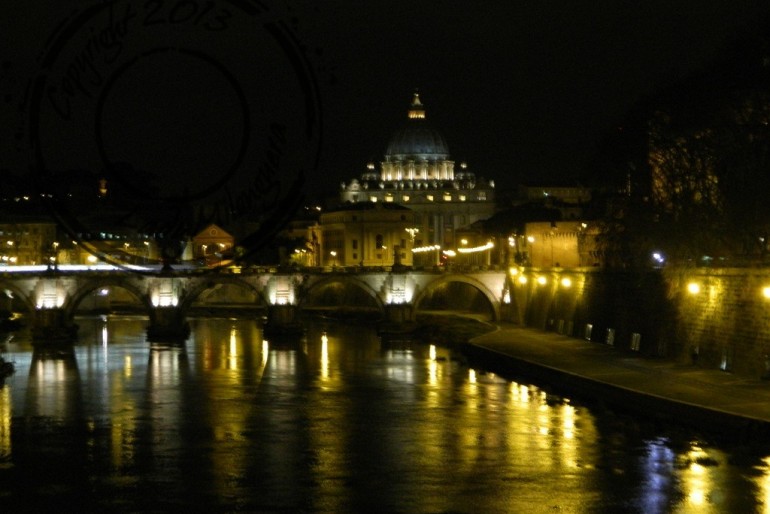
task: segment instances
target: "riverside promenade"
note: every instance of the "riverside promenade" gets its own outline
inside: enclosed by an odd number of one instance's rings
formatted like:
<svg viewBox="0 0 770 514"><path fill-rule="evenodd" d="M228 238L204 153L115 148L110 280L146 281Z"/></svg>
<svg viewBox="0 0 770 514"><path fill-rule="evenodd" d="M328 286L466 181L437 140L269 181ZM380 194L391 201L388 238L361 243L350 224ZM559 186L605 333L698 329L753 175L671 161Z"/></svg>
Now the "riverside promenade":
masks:
<svg viewBox="0 0 770 514"><path fill-rule="evenodd" d="M733 439L765 437L770 436L770 381L736 376L720 370L706 369L661 358L645 357L627 350L620 350L608 345L544 331L503 324L497 330L472 339L463 349L472 364L477 362L490 370L511 378L531 379L545 389L567 397L659 419L665 419L690 426L698 430Z"/></svg>

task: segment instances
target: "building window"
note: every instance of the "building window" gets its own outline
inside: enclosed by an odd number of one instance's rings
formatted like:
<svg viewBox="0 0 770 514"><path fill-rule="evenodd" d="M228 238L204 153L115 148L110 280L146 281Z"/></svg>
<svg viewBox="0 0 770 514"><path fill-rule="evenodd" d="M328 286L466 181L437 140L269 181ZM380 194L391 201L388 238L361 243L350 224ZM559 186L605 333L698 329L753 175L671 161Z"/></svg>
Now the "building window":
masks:
<svg viewBox="0 0 770 514"><path fill-rule="evenodd" d="M352 255L352 259L356 260L357 258L358 260L358 256L357 253L353 253Z"/></svg>
<svg viewBox="0 0 770 514"><path fill-rule="evenodd" d="M434 198L432 194L430 194L426 196L427 200L431 202L435 199Z"/></svg>
<svg viewBox="0 0 770 514"><path fill-rule="evenodd" d="M482 191L480 192L478 192L478 200L485 201L486 199L486 193Z"/></svg>
<svg viewBox="0 0 770 514"><path fill-rule="evenodd" d="M394 201L392 194L387 194L385 197L385 201L390 203Z"/></svg>
<svg viewBox="0 0 770 514"><path fill-rule="evenodd" d="M451 201L452 199L452 197L450 193L444 193L443 198L444 201Z"/></svg>
<svg viewBox="0 0 770 514"><path fill-rule="evenodd" d="M459 196L459 200L462 202L466 201L466 195L462 194L460 195Z"/></svg>
<svg viewBox="0 0 770 514"><path fill-rule="evenodd" d="M372 196L371 195L370 200L372 203L376 203L377 202L377 198L376 196Z"/></svg>
<svg viewBox="0 0 770 514"><path fill-rule="evenodd" d="M403 195L402 197L402 201L404 202L408 202L410 200L410 196L408 195Z"/></svg>
<svg viewBox="0 0 770 514"><path fill-rule="evenodd" d="M378 234L376 236L376 248L379 249L383 248L384 240L383 235L379 234Z"/></svg>
<svg viewBox="0 0 770 514"><path fill-rule="evenodd" d="M358 247L358 243L357 239L353 239L351 242L352 246L352 249L357 249Z"/></svg>

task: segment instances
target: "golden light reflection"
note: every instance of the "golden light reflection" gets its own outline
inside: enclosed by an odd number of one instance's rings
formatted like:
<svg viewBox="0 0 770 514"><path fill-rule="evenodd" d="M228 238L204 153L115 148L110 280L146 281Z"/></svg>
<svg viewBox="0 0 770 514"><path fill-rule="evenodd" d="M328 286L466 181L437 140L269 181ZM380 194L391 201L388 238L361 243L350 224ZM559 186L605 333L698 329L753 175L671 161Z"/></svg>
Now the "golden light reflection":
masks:
<svg viewBox="0 0 770 514"><path fill-rule="evenodd" d="M0 390L0 462L12 454L11 434L11 404L10 387L2 387Z"/></svg>
<svg viewBox="0 0 770 514"><path fill-rule="evenodd" d="M262 357L261 366L264 370L264 368L267 362L269 353L269 342L263 338L262 343Z"/></svg>
<svg viewBox="0 0 770 514"><path fill-rule="evenodd" d="M575 408L567 404L562 406L562 425L563 435L565 439L573 439L575 434L574 435L575 427Z"/></svg>
<svg viewBox="0 0 770 514"><path fill-rule="evenodd" d="M329 367L329 359L328 338L325 332L321 337L321 379L324 381L328 380L330 376Z"/></svg>
<svg viewBox="0 0 770 514"><path fill-rule="evenodd" d="M126 378L131 378L133 369L132 364L132 359L130 355L125 355L124 358L124 362L123 373Z"/></svg>
<svg viewBox="0 0 770 514"><path fill-rule="evenodd" d="M701 463L709 460L708 454L697 444L692 444L691 449L685 454L685 458L689 465L682 473L682 485L684 494L689 504L699 507L707 503L709 492L714 486L713 478L707 471L706 467Z"/></svg>
<svg viewBox="0 0 770 514"><path fill-rule="evenodd" d="M439 375L439 366L436 360L437 358L437 349L435 345L429 345L428 375L429 385L434 386L438 385Z"/></svg>
<svg viewBox="0 0 770 514"><path fill-rule="evenodd" d="M228 368L234 370L238 370L238 354L237 335L237 331L235 327L231 327L229 334L229 341L228 364Z"/></svg>
<svg viewBox="0 0 770 514"><path fill-rule="evenodd" d="M438 363L434 360L428 360L428 377L429 385L434 386L438 385Z"/></svg>
<svg viewBox="0 0 770 514"><path fill-rule="evenodd" d="M762 498L764 505L770 505L770 456L762 458L763 466L760 467L761 470L763 468L764 473L759 480L758 484L761 494L758 494L758 498Z"/></svg>

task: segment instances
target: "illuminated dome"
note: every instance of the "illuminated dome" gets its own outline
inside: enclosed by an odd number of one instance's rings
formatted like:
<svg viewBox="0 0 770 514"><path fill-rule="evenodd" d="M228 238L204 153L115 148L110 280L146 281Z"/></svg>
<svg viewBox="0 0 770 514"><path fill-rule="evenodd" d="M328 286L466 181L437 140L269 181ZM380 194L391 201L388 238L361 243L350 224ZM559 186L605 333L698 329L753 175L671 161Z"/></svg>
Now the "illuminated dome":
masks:
<svg viewBox="0 0 770 514"><path fill-rule="evenodd" d="M394 133L391 138L385 154L385 161L404 161L408 160L421 161L437 161L449 159L448 147L442 135L428 124L425 118L425 111L418 94L415 92L408 114L408 121L406 125Z"/></svg>

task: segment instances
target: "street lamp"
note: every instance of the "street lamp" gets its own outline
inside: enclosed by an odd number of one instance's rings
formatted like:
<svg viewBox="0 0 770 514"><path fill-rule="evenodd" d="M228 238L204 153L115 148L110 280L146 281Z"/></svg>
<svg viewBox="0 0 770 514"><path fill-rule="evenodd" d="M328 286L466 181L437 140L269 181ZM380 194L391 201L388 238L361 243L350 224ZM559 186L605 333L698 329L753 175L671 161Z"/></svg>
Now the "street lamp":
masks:
<svg viewBox="0 0 770 514"><path fill-rule="evenodd" d="M331 252L330 250L330 255L332 258L332 267L336 267L336 260L337 252L333 250Z"/></svg>

